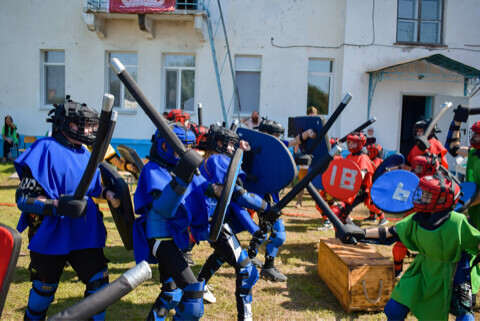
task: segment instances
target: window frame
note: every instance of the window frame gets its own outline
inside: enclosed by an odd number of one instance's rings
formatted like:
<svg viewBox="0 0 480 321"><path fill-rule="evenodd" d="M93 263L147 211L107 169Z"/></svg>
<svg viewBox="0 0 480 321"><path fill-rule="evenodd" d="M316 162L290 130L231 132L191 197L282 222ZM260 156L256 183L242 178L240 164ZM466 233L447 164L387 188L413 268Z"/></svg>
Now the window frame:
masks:
<svg viewBox="0 0 480 321"><path fill-rule="evenodd" d="M131 54L136 55L137 64L135 65L129 64L124 61L122 63L128 71L135 67L137 74L138 79L138 52L134 51L106 51L106 80L105 78L106 86L106 92L111 93L111 80L110 76L112 73L110 67L110 63L112 58L111 55L114 54ZM113 106L114 110L122 114L136 114L138 109L138 104L135 100L135 108L125 108L125 86L119 79L120 89L119 106ZM139 81L136 78L135 81ZM132 73L129 71L131 75Z"/></svg>
<svg viewBox="0 0 480 321"><path fill-rule="evenodd" d="M51 109L53 106L53 104L48 104L47 101L46 89L47 87L47 68L55 66L63 66L64 76L64 89L66 89L66 55L65 50L60 49L50 50L45 49L41 50L40 61L41 66L40 81L40 91L41 95L40 99L41 99L40 109ZM64 58L62 63L56 62L46 62L45 59L46 54L50 52L63 52ZM65 95L67 93L64 93L64 97Z"/></svg>
<svg viewBox="0 0 480 321"><path fill-rule="evenodd" d="M164 53L162 57L163 63L163 78L164 82L163 89L164 94L163 99L164 110L168 111L176 109L184 110L190 114L195 114L195 97L197 82L196 80L197 74L196 70L197 66L197 58L196 54L192 53ZM194 71L193 98L193 106L192 110L183 109L181 104L182 94L182 70ZM177 71L176 88L176 98L175 96L176 103L175 108L170 108L167 103L168 88L167 75L168 71ZM176 66L167 66L167 56L190 56L194 58L194 67Z"/></svg>
<svg viewBox="0 0 480 321"><path fill-rule="evenodd" d="M332 108L334 92L334 84L335 64L335 60L330 58L319 58L309 57L307 64L307 106L305 106L305 114L308 107L308 91L309 79L311 76L320 77L329 77L329 88L328 107L327 114L321 114L319 106L315 106L318 111L318 115L326 116L330 116ZM308 66L311 60L326 61L330 62L331 72L315 72L309 70Z"/></svg>
<svg viewBox="0 0 480 321"><path fill-rule="evenodd" d="M444 46L444 33L445 11L445 0L438 0L438 2L441 6L440 16L439 20L430 20L422 19L421 15L422 13L422 4L424 0L415 0L416 2L417 18L399 18L400 2L402 0L397 0L397 8L396 31L396 43L399 44L422 45L429 46ZM421 35L422 23L426 22L437 22L440 24L439 33L439 42L421 42ZM414 41L405 41L399 40L399 21L411 21L415 23L416 27L416 33L414 33Z"/></svg>
<svg viewBox="0 0 480 321"><path fill-rule="evenodd" d="M241 72L258 73L259 84L258 87L258 106L250 111L247 111L243 109L239 112L241 116L250 116L253 111L258 111L260 114L261 90L262 69L263 61L263 57L260 55L244 55L238 54L240 55L235 55L235 70L234 68L235 76L236 81L237 79L237 72ZM259 69L251 68L239 68L237 62L237 58L255 58L260 60L260 65ZM238 99L234 99L234 107L233 111L235 115L239 113L238 106L238 100L240 100L239 96ZM238 80L237 82L237 88L238 86ZM237 93L240 95L240 92Z"/></svg>

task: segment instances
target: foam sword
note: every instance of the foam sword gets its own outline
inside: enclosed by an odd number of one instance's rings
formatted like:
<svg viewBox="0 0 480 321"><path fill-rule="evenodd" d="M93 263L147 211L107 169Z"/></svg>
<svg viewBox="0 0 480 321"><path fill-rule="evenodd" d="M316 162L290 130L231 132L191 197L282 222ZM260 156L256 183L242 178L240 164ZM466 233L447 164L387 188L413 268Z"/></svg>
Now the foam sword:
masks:
<svg viewBox="0 0 480 321"><path fill-rule="evenodd" d="M112 116L112 110L114 99L113 95L106 93L103 98L98 131L93 145L92 152L82 177L75 191L74 197L77 201L85 197L87 191L93 178L99 163L103 160L106 150L105 146L108 146L110 139L108 139L111 116Z"/></svg>
<svg viewBox="0 0 480 321"><path fill-rule="evenodd" d="M376 122L376 118L374 116L367 121L352 131L353 132L360 132L375 122ZM346 135L338 141L341 143L344 143L347 139L348 135Z"/></svg>
<svg viewBox="0 0 480 321"><path fill-rule="evenodd" d="M428 137L438 122L449 109L452 105L452 102L444 102L441 106L440 110L430 123L423 135L420 136L415 139L415 143L418 147L420 150L424 151L430 147L430 143L428 141Z"/></svg>
<svg viewBox="0 0 480 321"><path fill-rule="evenodd" d="M324 155L320 161L313 165L307 175L296 185L263 217L266 221L273 222L281 216L281 210L288 205L289 202L295 198L300 191L307 187L307 189L326 216L330 219L332 223L337 229L342 242L356 244L357 242L355 238L356 233L361 236L361 231L358 227L350 225L344 225L328 206L318 193L311 182L316 176L324 172L328 167L333 157L341 152L341 148L338 144L334 144L329 153ZM320 143L321 139L324 139L326 134L333 124L350 101L352 97L350 94L347 94L320 132L316 138L316 146ZM315 150L311 147L311 151Z"/></svg>
<svg viewBox="0 0 480 321"><path fill-rule="evenodd" d="M113 282L102 288L98 291L87 297L78 303L54 315L48 319L49 321L56 320L87 320L104 310L109 306L113 304L137 287L143 282L151 278L152 274L150 267L146 261L143 261L127 271Z"/></svg>
<svg viewBox="0 0 480 321"><path fill-rule="evenodd" d="M154 107L122 63L117 58L113 58L110 64L111 69L116 73L118 77L135 99L153 123L154 123L161 135L179 156L182 157L187 152L186 148L174 132L169 127L164 119ZM196 160L199 164L203 161L202 156L195 152L190 152L190 156L197 158Z"/></svg>

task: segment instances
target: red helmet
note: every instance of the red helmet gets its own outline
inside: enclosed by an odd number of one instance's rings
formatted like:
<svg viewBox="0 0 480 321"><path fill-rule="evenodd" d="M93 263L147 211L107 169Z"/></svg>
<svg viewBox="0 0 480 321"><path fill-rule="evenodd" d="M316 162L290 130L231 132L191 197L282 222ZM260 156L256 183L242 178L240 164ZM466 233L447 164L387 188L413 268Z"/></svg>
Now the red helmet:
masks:
<svg viewBox="0 0 480 321"><path fill-rule="evenodd" d="M433 175L439 170L440 164L439 158L435 155L429 152L419 155L415 157L412 162L412 170L418 177L422 177L428 175Z"/></svg>
<svg viewBox="0 0 480 321"><path fill-rule="evenodd" d="M372 160L378 157L383 159L383 148L378 144L371 144L365 147L367 148L369 158Z"/></svg>
<svg viewBox="0 0 480 321"><path fill-rule="evenodd" d="M359 132L351 132L347 137L347 145L348 149L351 153L355 153L358 152L365 146L366 142L366 138L364 134ZM348 142L353 142L351 141L356 142L357 146L356 148L349 148L348 146Z"/></svg>
<svg viewBox="0 0 480 321"><path fill-rule="evenodd" d="M451 209L455 206L460 196L460 187L450 177L446 177L440 174L437 174L420 177L419 185L414 193L413 202L415 211L424 212L437 212Z"/></svg>
<svg viewBox="0 0 480 321"><path fill-rule="evenodd" d="M480 149L480 121L478 121L472 125L470 132L470 143L472 147L476 149Z"/></svg>
<svg viewBox="0 0 480 321"><path fill-rule="evenodd" d="M178 109L173 109L175 110L172 110L168 113L167 118L170 121L183 123L181 124L186 125L185 123L190 119L190 115L186 112L182 110Z"/></svg>
<svg viewBox="0 0 480 321"><path fill-rule="evenodd" d="M208 131L207 127L206 127L202 125L198 125L194 123L190 123L190 130L195 134L196 138L196 145L198 149L202 150L206 150L207 139L206 135Z"/></svg>

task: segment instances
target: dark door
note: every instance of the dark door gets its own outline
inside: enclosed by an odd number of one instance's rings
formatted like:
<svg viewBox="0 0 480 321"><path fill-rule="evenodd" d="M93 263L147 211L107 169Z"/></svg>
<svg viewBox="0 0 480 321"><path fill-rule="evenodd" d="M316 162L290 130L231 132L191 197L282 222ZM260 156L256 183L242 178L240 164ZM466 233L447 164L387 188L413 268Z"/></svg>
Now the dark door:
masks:
<svg viewBox="0 0 480 321"><path fill-rule="evenodd" d="M406 158L413 146L413 137L412 133L413 125L421 118L425 118L425 111L426 101L427 97L423 96L403 96L402 107L401 137L400 144L400 152Z"/></svg>

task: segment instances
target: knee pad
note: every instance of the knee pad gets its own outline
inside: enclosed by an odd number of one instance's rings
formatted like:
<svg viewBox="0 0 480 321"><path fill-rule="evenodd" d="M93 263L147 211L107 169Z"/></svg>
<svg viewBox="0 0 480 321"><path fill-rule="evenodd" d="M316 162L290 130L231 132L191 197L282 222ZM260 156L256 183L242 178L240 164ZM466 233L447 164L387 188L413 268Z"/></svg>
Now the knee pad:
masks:
<svg viewBox="0 0 480 321"><path fill-rule="evenodd" d="M469 320L468 317L473 315L473 300L472 295L471 286L470 282L463 282L465 283L458 284L453 286L452 293L450 308L450 313L457 317L457 320Z"/></svg>
<svg viewBox="0 0 480 321"><path fill-rule="evenodd" d="M90 279L86 285L86 289L84 293L84 297L87 297L100 289L105 286L109 283L108 270L108 268L105 268L105 269L97 273Z"/></svg>
<svg viewBox="0 0 480 321"><path fill-rule="evenodd" d="M259 278L259 274L255 266L250 262L248 264L240 269L239 274L237 278L241 278L241 285L239 289L237 289L238 293L245 303L252 303L252 289L255 284Z"/></svg>
<svg viewBox="0 0 480 321"><path fill-rule="evenodd" d="M283 223L283 220L280 219L275 222L273 226L273 230L268 240L267 246L266 247L266 251L268 255L272 257L276 257L278 250L279 247L285 242L286 236L285 227Z"/></svg>
<svg viewBox="0 0 480 321"><path fill-rule="evenodd" d="M33 280L32 288L30 291L27 309L25 313L25 319L32 320L42 320L46 318L46 314L48 309L53 300L59 283L52 284L44 283L38 280Z"/></svg>
<svg viewBox="0 0 480 321"><path fill-rule="evenodd" d="M402 304L392 299L390 299L387 303L384 309L384 313L386 314L388 320L404 320L409 312L409 308Z"/></svg>
<svg viewBox="0 0 480 321"><path fill-rule="evenodd" d="M392 249L392 253L394 261L402 261L405 257L407 255L407 251L408 251L404 244L401 242L396 242L393 247Z"/></svg>
<svg viewBox="0 0 480 321"><path fill-rule="evenodd" d="M180 302L175 308L176 313L173 319L176 320L199 320L203 316L204 312L203 297L205 284L204 279L196 283L192 283L183 288L183 294Z"/></svg>
<svg viewBox="0 0 480 321"><path fill-rule="evenodd" d="M167 314L169 310L175 308L180 302L182 298L182 293L181 289L171 287L169 284L173 284L173 278L168 278L164 283L162 287L162 291L157 298L146 320L163 320Z"/></svg>
<svg viewBox="0 0 480 321"><path fill-rule="evenodd" d="M84 297L87 297L96 292L108 284L109 282L108 272L108 268L105 268L105 269L97 273L90 279L86 285L86 289L84 293ZM105 320L105 310L92 317L93 320Z"/></svg>

